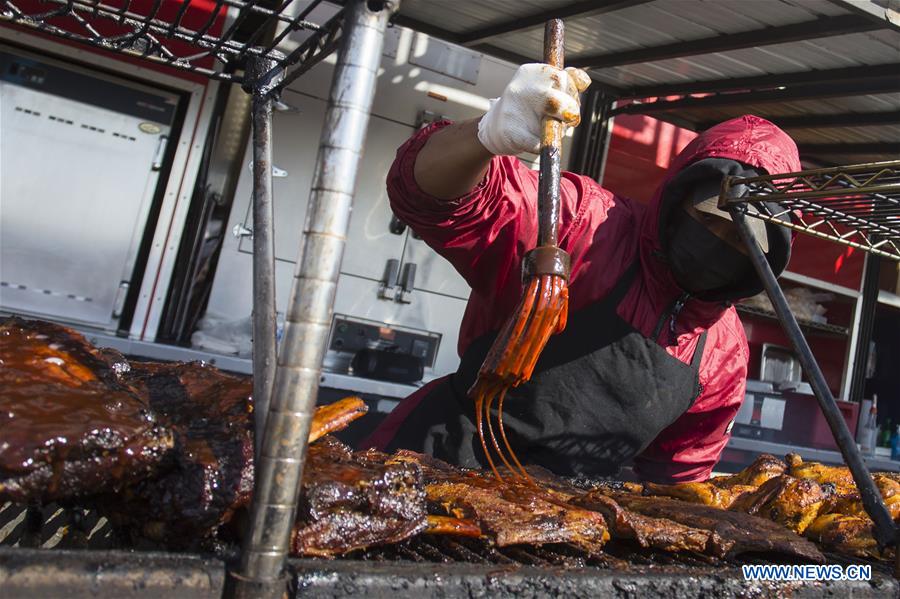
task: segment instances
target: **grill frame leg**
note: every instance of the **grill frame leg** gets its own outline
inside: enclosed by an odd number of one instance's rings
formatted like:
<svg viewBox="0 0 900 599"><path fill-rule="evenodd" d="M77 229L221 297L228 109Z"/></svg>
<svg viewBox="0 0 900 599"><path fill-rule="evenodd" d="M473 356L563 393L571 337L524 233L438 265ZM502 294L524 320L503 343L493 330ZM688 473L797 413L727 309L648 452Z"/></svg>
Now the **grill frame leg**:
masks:
<svg viewBox="0 0 900 599"><path fill-rule="evenodd" d="M252 353L255 449L254 456L259 456L262 449L262 442L275 376L277 344L276 335L275 264L274 235L272 122L274 100L264 87L257 85L251 91L252 150L253 196L252 200L253 222L252 292ZM247 71L253 80L258 80L276 66L275 60L259 57L249 57Z"/></svg>
<svg viewBox="0 0 900 599"><path fill-rule="evenodd" d="M400 1L353 0L345 4L342 40L333 77L312 185L302 250L293 281L282 344L278 355L274 384L259 455L249 530L246 534L238 572L232 574L235 596L279 596L284 590L284 568L296 514L309 434L332 317L334 296L349 222L352 200L374 95L387 21Z"/></svg>
<svg viewBox="0 0 900 599"><path fill-rule="evenodd" d="M829 388L822 372L788 304L783 291L746 220L745 206L731 205L729 209L755 269L760 277L780 323L809 380L815 396L843 457L853 476L866 512L875 524L875 537L881 549L897 542L897 527L891 517L875 484Z"/></svg>

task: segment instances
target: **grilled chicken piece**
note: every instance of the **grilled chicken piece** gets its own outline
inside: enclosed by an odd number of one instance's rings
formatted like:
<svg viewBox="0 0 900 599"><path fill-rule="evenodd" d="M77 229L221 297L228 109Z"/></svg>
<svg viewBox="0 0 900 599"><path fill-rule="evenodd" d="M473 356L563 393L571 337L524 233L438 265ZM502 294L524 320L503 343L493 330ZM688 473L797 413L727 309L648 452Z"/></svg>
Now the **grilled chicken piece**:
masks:
<svg viewBox="0 0 900 599"><path fill-rule="evenodd" d="M654 518L671 520L691 528L708 531L710 535L706 551L720 557L731 557L747 553L785 556L794 559L798 558L815 563L824 563L824 557L813 544L780 525L761 518L738 512L728 511L662 497L648 497L608 491L609 496L624 509Z"/></svg>
<svg viewBox="0 0 900 599"><path fill-rule="evenodd" d="M760 454L751 465L737 473L730 475L712 478L708 482L720 488L726 489L734 487L758 487L770 479L786 473L787 469L787 464L781 460L769 454Z"/></svg>
<svg viewBox="0 0 900 599"><path fill-rule="evenodd" d="M828 484L833 485L837 494L853 493L856 488L852 475L847 467L828 466L815 462L804 462L800 456L792 453L786 456L789 467L789 474L794 477L813 480L821 485Z"/></svg>
<svg viewBox="0 0 900 599"><path fill-rule="evenodd" d="M425 488L430 514L472 520L501 547L520 544L539 545L550 543L570 543L589 553L597 553L609 537L603 516L596 512L579 508L565 502L568 495L558 490L548 488L538 489L510 482L500 482L489 473L462 470L434 458L401 449L392 457L392 461L415 464L422 468L426 484Z"/></svg>
<svg viewBox="0 0 900 599"><path fill-rule="evenodd" d="M10 318L0 322L0 480L0 501L43 502L71 500L95 493L120 491L128 485L153 475L160 469L175 443L172 432L157 421L147 402L123 377L128 371L128 363L118 352L94 349L79 334L60 326L44 322Z"/></svg>
<svg viewBox="0 0 900 599"><path fill-rule="evenodd" d="M801 535L818 514L826 495L820 485L812 480L794 478L785 474L764 482L755 492L745 494L736 500L728 509L762 517L782 525Z"/></svg>
<svg viewBox="0 0 900 599"><path fill-rule="evenodd" d="M664 485L647 482L643 486L643 495L660 496L665 496L720 509L728 509L735 501L743 496L756 490L753 486L734 485L726 487L720 487L710 482L685 483L670 485Z"/></svg>
<svg viewBox="0 0 900 599"><path fill-rule="evenodd" d="M830 513L815 518L806 530L806 537L818 543L821 543L838 552L862 557L881 558L873 532L873 524L870 519L861 517L836 513Z"/></svg>
<svg viewBox="0 0 900 599"><path fill-rule="evenodd" d="M721 509L727 509L738 499L754 491L767 481L783 474L788 466L782 461L769 454L760 454L751 465L739 472L731 475L715 477L705 482L697 482L668 485L645 483L643 495L666 496Z"/></svg>
<svg viewBox="0 0 900 599"><path fill-rule="evenodd" d="M835 493L826 499L820 513L822 515L836 513L848 516L854 516L864 518L868 518L859 494L855 487L853 491L841 494ZM900 482L886 473L877 473L872 476L875 483L881 494L885 504L893 520L900 519Z"/></svg>
<svg viewBox="0 0 900 599"><path fill-rule="evenodd" d="M612 492L621 492L635 494L639 495L643 493L644 485L641 483L626 481L601 481L595 485L595 488L602 489Z"/></svg>
<svg viewBox="0 0 900 599"><path fill-rule="evenodd" d="M302 485L297 525L292 533L291 552L298 555L327 557L374 545L399 542L425 530L427 526L426 502L421 469L414 463L391 460L389 456L375 451L354 452L335 438L326 436L309 447Z"/></svg>

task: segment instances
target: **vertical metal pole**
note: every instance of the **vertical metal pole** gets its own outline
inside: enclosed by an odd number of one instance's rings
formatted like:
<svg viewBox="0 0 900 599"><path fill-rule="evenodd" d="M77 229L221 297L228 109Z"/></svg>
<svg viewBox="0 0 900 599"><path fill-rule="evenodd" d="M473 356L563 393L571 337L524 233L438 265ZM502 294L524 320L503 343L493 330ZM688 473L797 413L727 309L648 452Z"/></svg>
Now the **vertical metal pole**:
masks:
<svg viewBox="0 0 900 599"><path fill-rule="evenodd" d="M848 397L850 401L861 403L864 393L866 373L871 339L873 331L877 298L879 293L880 257L873 254L866 254L862 291L858 308L861 312L859 320L859 327L853 367L851 371L850 389Z"/></svg>
<svg viewBox="0 0 900 599"><path fill-rule="evenodd" d="M261 452L266 420L275 377L276 357L276 321L273 195L272 182L272 128L273 98L262 88L254 85L251 109L253 160L253 242L252 287L253 302L252 315L252 356L256 467ZM247 74L249 79L257 81L275 66L275 61L254 56L248 60Z"/></svg>
<svg viewBox="0 0 900 599"><path fill-rule="evenodd" d="M781 324L807 376L825 418L840 449L842 455L853 476L865 509L875 524L875 537L881 547L892 544L896 541L897 529L863 460L852 436L810 348L803 335L771 268L745 219L742 207L731 207L730 211L755 268L760 277Z"/></svg>
<svg viewBox="0 0 900 599"><path fill-rule="evenodd" d="M251 512L250 527L242 553L239 572L235 577L238 586L274 593L281 579L295 517L309 432L332 315L333 302L360 160L365 139L388 18L400 2L354 0L346 3L342 43L334 73L312 186L302 253L297 265L276 372L274 390L267 420Z"/></svg>
<svg viewBox="0 0 900 599"><path fill-rule="evenodd" d="M575 130L572 146L572 156L569 163L571 171L590 177L601 183L608 149L611 127L611 118L609 114L615 101L612 97L600 89L589 89L582 95L581 114L581 123Z"/></svg>

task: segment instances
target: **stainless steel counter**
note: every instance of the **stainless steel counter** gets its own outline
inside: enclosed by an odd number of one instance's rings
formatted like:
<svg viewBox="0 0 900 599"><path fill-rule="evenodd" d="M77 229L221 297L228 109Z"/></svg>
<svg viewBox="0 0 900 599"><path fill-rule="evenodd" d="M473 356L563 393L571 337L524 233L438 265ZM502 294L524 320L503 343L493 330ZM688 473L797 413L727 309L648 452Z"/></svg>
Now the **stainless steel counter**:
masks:
<svg viewBox="0 0 900 599"><path fill-rule="evenodd" d="M804 460L817 461L830 464L843 464L843 458L837 450L826 450L738 437L733 436L726 447L729 449L749 452L753 454L768 453L780 457L788 453L798 453ZM866 463L872 471L900 471L900 462L891 460L889 456L877 455L873 457L863 456Z"/></svg>
<svg viewBox="0 0 900 599"><path fill-rule="evenodd" d="M81 330L89 342L99 347L108 347L119 351L127 355L156 360L179 361L203 361L224 370L242 374L252 374L252 365L250 359L195 350L190 348L127 339L88 330ZM336 373L323 372L320 387L341 390L399 400L413 393L418 386L369 379ZM378 406L379 411L389 411L398 403L385 398Z"/></svg>

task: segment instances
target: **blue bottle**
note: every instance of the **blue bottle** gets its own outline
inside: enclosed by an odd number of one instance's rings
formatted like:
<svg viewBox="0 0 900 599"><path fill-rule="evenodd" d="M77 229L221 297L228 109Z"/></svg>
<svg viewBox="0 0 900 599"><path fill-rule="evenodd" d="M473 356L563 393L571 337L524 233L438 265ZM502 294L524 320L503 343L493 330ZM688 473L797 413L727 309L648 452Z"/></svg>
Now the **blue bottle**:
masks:
<svg viewBox="0 0 900 599"><path fill-rule="evenodd" d="M900 425L898 425L891 439L891 460L900 460Z"/></svg>

